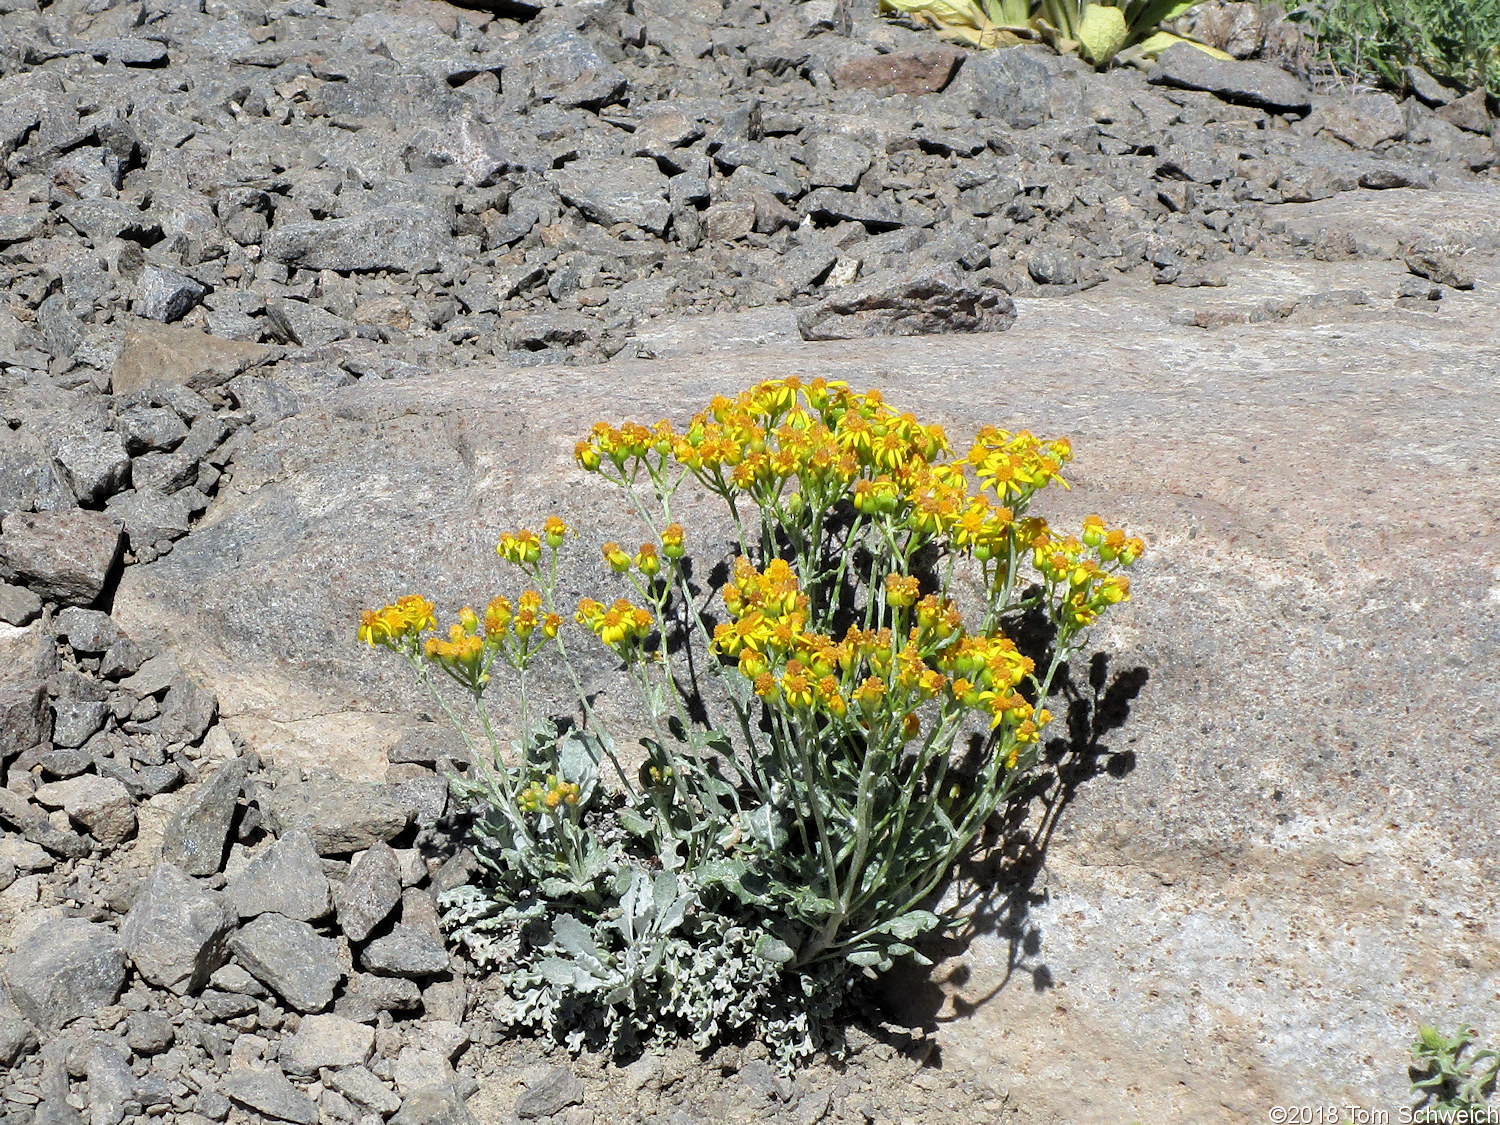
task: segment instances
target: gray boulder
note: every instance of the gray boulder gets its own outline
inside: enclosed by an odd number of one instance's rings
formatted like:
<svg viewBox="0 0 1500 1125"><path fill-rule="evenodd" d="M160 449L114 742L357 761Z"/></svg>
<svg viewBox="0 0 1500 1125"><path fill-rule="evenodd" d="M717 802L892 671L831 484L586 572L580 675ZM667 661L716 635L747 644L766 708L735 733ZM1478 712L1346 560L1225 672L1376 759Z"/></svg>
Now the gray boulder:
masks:
<svg viewBox="0 0 1500 1125"><path fill-rule="evenodd" d="M342 976L337 941L319 936L310 925L274 914L262 914L230 938L230 948L241 965L294 1008L305 1013L320 1012L332 1001L335 988Z"/></svg>
<svg viewBox="0 0 1500 1125"><path fill-rule="evenodd" d="M45 1030L57 1030L73 1020L113 1003L123 986L125 975L125 953L118 935L107 926L66 918L38 926L18 946L4 966L5 985L13 1002L33 1025Z"/></svg>
<svg viewBox="0 0 1500 1125"><path fill-rule="evenodd" d="M128 484L131 462L119 434L108 431L71 435L58 444L55 460L63 471L63 476L81 504L93 506L103 502Z"/></svg>
<svg viewBox="0 0 1500 1125"><path fill-rule="evenodd" d="M42 602L39 596L27 588L0 582L0 621L17 627L28 625L40 615Z"/></svg>
<svg viewBox="0 0 1500 1125"><path fill-rule="evenodd" d="M553 1116L570 1106L583 1104L586 1092L583 1083L570 1071L561 1067L550 1067L529 1082L526 1090L518 1097L515 1108L517 1117L526 1120Z"/></svg>
<svg viewBox="0 0 1500 1125"><path fill-rule="evenodd" d="M283 1069L297 1075L314 1076L323 1068L334 1069L363 1065L370 1057L374 1044L375 1030L373 1026L334 1015L308 1015L301 1020L296 1034L282 1044L278 1059Z"/></svg>
<svg viewBox="0 0 1500 1125"><path fill-rule="evenodd" d="M200 741L217 716L217 700L215 695L186 676L181 676L173 681L162 702L160 715L157 720L157 732L170 742L194 744Z"/></svg>
<svg viewBox="0 0 1500 1125"><path fill-rule="evenodd" d="M528 75L535 98L567 108L581 107L596 110L621 98L629 86L626 75L606 59L589 39L567 26L560 26L525 43L524 54L507 72L507 84L512 73Z"/></svg>
<svg viewBox="0 0 1500 1125"><path fill-rule="evenodd" d="M50 740L52 728L52 711L49 705L45 682L38 680L28 680L17 684L0 684L0 761L6 761L23 751Z"/></svg>
<svg viewBox="0 0 1500 1125"><path fill-rule="evenodd" d="M1032 128L1050 119L1076 117L1082 113L1083 87L1078 63L1026 46L977 52L970 56L942 99L957 102L979 117L1002 121L1016 128Z"/></svg>
<svg viewBox="0 0 1500 1125"><path fill-rule="evenodd" d="M219 871L246 769L244 759L235 759L221 765L196 791L168 824L163 837L162 856L164 861L177 864L189 875L208 876Z"/></svg>
<svg viewBox="0 0 1500 1125"><path fill-rule="evenodd" d="M283 782L262 802L268 825L279 835L299 828L306 831L319 855L339 855L366 849L378 841L388 841L404 830L411 817L410 810L389 797L380 786L327 778L316 778L303 782Z"/></svg>
<svg viewBox="0 0 1500 1125"><path fill-rule="evenodd" d="M85 655L96 655L104 653L113 644L121 638L121 632L109 615L100 611L73 607L69 607L58 613L53 623L52 630L55 636L64 641L76 652Z"/></svg>
<svg viewBox="0 0 1500 1125"><path fill-rule="evenodd" d="M667 180L652 159L631 156L576 160L554 174L560 196L591 220L606 226L627 221L658 236L664 233L672 209L667 199Z"/></svg>
<svg viewBox="0 0 1500 1125"><path fill-rule="evenodd" d="M62 512L11 513L0 525L0 571L8 580L19 581L44 598L65 605L89 606L99 599L115 567L124 542L120 526L105 513L76 509Z"/></svg>
<svg viewBox="0 0 1500 1125"><path fill-rule="evenodd" d="M346 218L299 222L273 228L263 242L266 259L302 268L362 272L384 269L416 272L436 268L440 262L457 254L449 218L437 208L409 202L380 206Z"/></svg>
<svg viewBox="0 0 1500 1125"><path fill-rule="evenodd" d="M146 266L137 281L130 309L138 316L158 322L167 323L179 320L202 300L207 291L205 287L188 277L153 266Z"/></svg>
<svg viewBox="0 0 1500 1125"><path fill-rule="evenodd" d="M951 332L990 332L1008 329L1015 319L1014 303L1003 291L975 284L948 267L931 267L914 275L911 270L883 270L867 280L839 290L798 316L797 326L804 340L834 340L881 336L901 336Z"/></svg>
<svg viewBox="0 0 1500 1125"><path fill-rule="evenodd" d="M1218 59L1189 44L1179 42L1161 53L1147 78L1150 83L1194 90L1207 91L1228 102L1250 105L1276 112L1306 113L1311 107L1311 96L1307 88L1285 71L1269 63Z"/></svg>
<svg viewBox="0 0 1500 1125"><path fill-rule="evenodd" d="M421 1087L408 1092L402 1101L400 1110L391 1119L391 1125L477 1125L477 1119L450 1083L437 1085Z"/></svg>
<svg viewBox="0 0 1500 1125"><path fill-rule="evenodd" d="M296 1125L317 1125L319 1118L318 1109L312 1100L289 1081L278 1067L272 1066L262 1070L240 1069L231 1071L222 1082L223 1091L230 1099L255 1113L275 1120L292 1122Z"/></svg>
<svg viewBox="0 0 1500 1125"><path fill-rule="evenodd" d="M102 847L111 848L118 846L136 830L136 815L130 792L118 779L92 774L86 774L42 785L35 791L35 800L46 808L63 808L71 821L88 831Z"/></svg>
<svg viewBox="0 0 1500 1125"><path fill-rule="evenodd" d="M360 953L360 963L368 971L403 977L419 978L449 971L450 963L448 954L441 940L427 930L399 923L386 935L369 943Z"/></svg>
<svg viewBox="0 0 1500 1125"><path fill-rule="evenodd" d="M150 983L180 995L199 991L214 971L228 959L227 938L235 923L221 895L214 893L171 863L160 863L144 883L121 929L121 939L139 974Z"/></svg>
<svg viewBox="0 0 1500 1125"><path fill-rule="evenodd" d="M363 942L375 928L389 916L401 899L402 887L400 862L394 851L386 843L376 841L364 854L335 894L338 921L346 936L353 942Z"/></svg>
<svg viewBox="0 0 1500 1125"><path fill-rule="evenodd" d="M85 1075L88 1085L89 1125L119 1125L126 1114L128 1104L137 1098L138 1081L129 1064L128 1056L112 1045L96 1040L87 1050L85 1061Z"/></svg>
<svg viewBox="0 0 1500 1125"><path fill-rule="evenodd" d="M329 883L306 832L299 829L285 834L263 853L257 856L229 882L227 889L230 901L241 918L250 918L266 913L274 913L298 921L313 921L326 917L331 908ZM351 940L362 940L363 935L350 934Z"/></svg>

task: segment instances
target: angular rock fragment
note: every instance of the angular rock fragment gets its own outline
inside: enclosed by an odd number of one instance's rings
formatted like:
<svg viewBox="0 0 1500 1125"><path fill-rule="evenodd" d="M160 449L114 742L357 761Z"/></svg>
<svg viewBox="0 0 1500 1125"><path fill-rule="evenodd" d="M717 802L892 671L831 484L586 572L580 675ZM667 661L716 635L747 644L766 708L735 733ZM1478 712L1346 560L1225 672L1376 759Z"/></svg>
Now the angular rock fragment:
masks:
<svg viewBox="0 0 1500 1125"><path fill-rule="evenodd" d="M553 1116L569 1106L583 1104L586 1092L583 1083L569 1070L559 1067L551 1067L530 1082L526 1091L518 1097L515 1109L517 1117L526 1120Z"/></svg>
<svg viewBox="0 0 1500 1125"><path fill-rule="evenodd" d="M277 835L299 828L306 830L318 855L338 855L366 849L377 841L388 841L404 830L410 819L411 811L390 798L379 786L327 778L316 778L303 782L284 782L262 803L268 824Z"/></svg>
<svg viewBox="0 0 1500 1125"><path fill-rule="evenodd" d="M294 1008L305 1013L320 1012L332 1001L335 988L342 975L335 941L318 935L310 925L273 914L262 914L230 938L230 949L242 966Z"/></svg>
<svg viewBox="0 0 1500 1125"><path fill-rule="evenodd" d="M257 856L229 882L227 890L231 902L241 918L250 918L266 913L274 913L299 921L313 921L327 916L331 908L329 884L306 832L299 829L285 834L263 853ZM364 935L350 934L351 940L362 940Z"/></svg>
<svg viewBox="0 0 1500 1125"><path fill-rule="evenodd" d="M70 820L84 828L104 847L113 848L123 842L136 829L136 815L129 791L116 779L88 774L42 785L36 791L35 798L43 807L65 809Z"/></svg>
<svg viewBox="0 0 1500 1125"><path fill-rule="evenodd" d="M158 733L170 742L194 744L200 741L217 716L217 698L185 675L176 679L168 690L162 702L157 728Z"/></svg>
<svg viewBox="0 0 1500 1125"><path fill-rule="evenodd" d="M220 766L194 794L168 825L163 836L162 860L177 864L189 875L208 876L218 872L222 864L224 851L246 769L244 759L235 759Z"/></svg>
<svg viewBox="0 0 1500 1125"><path fill-rule="evenodd" d="M42 604L39 596L27 588L0 582L0 621L18 627L28 625L39 616Z"/></svg>
<svg viewBox="0 0 1500 1125"><path fill-rule="evenodd" d="M342 272L386 269L417 272L433 268L456 252L448 218L435 208L412 203L398 203L374 208L346 218L294 223L273 228L263 241L264 253L269 260L308 269L329 269Z"/></svg>
<svg viewBox="0 0 1500 1125"><path fill-rule="evenodd" d="M6 761L18 754L50 739L52 713L48 701L45 682L38 680L31 680L0 686L0 762Z"/></svg>
<svg viewBox="0 0 1500 1125"><path fill-rule="evenodd" d="M119 436L112 431L69 436L58 445L55 460L62 469L64 478L82 505L98 505L127 485L130 475L131 461Z"/></svg>
<svg viewBox="0 0 1500 1125"><path fill-rule="evenodd" d="M884 271L865 281L841 289L798 316L798 329L805 340L851 339L884 335L916 335L947 332L1002 331L1015 321L1014 303L1004 292L965 281L952 268L934 267L915 274L902 270Z"/></svg>
<svg viewBox="0 0 1500 1125"><path fill-rule="evenodd" d="M181 995L199 991L228 956L227 939L235 920L226 907L222 896L209 890L171 863L161 863L149 875L122 926L121 934L126 950L140 975L152 984Z"/></svg>
<svg viewBox="0 0 1500 1125"><path fill-rule="evenodd" d="M1207 91L1228 102L1250 105L1276 112L1306 113L1311 107L1311 97L1308 89L1285 71L1269 63L1217 59L1186 43L1178 43L1162 52L1148 76L1148 82L1193 90Z"/></svg>
<svg viewBox="0 0 1500 1125"><path fill-rule="evenodd" d="M369 943L360 954L360 963L369 971L404 977L421 977L447 972L450 966L449 956L440 939L427 931L410 925L398 924L385 936Z"/></svg>
<svg viewBox="0 0 1500 1125"><path fill-rule="evenodd" d="M627 222L658 235L663 234L672 209L667 199L667 180L653 159L631 157L576 160L554 174L561 197L591 220L606 226Z"/></svg>
<svg viewBox="0 0 1500 1125"><path fill-rule="evenodd" d="M192 328L135 320L127 328L121 351L112 368L112 389L116 395L126 395L154 385L170 385L204 389L219 386L274 354L274 348L214 336Z"/></svg>
<svg viewBox="0 0 1500 1125"><path fill-rule="evenodd" d="M223 1091L229 1098L254 1112L276 1120L292 1122L296 1125L317 1125L320 1116L314 1102L287 1079L280 1069L273 1066L262 1070L243 1069L231 1071L222 1082Z"/></svg>
<svg viewBox="0 0 1500 1125"><path fill-rule="evenodd" d="M25 584L41 597L66 605L88 606L97 601L112 574L124 542L120 526L105 513L80 509L62 512L11 513L0 525L0 571L7 579Z"/></svg>
<svg viewBox="0 0 1500 1125"><path fill-rule="evenodd" d="M70 607L58 613L53 624L53 632L60 639L66 641L75 652L86 655L97 655L104 652L121 637L120 629L108 615L100 611Z"/></svg>
<svg viewBox="0 0 1500 1125"><path fill-rule="evenodd" d="M313 1076L322 1068L336 1069L362 1065L369 1059L373 1048L375 1028L335 1015L309 1015L302 1019L295 1035L283 1044L279 1056L279 1062L286 1071L298 1075Z"/></svg>
<svg viewBox="0 0 1500 1125"><path fill-rule="evenodd" d="M366 851L334 896L339 924L348 938L354 942L363 942L375 928L389 916L401 899L402 883L400 863L395 853L385 842L376 842Z"/></svg>
<svg viewBox="0 0 1500 1125"><path fill-rule="evenodd" d="M44 1030L56 1030L73 1020L114 1002L125 979L125 952L117 934L107 926L66 918L37 927L21 942L4 966L5 983L11 999L32 1024Z"/></svg>
<svg viewBox="0 0 1500 1125"><path fill-rule="evenodd" d="M141 317L163 323L168 323L179 320L201 301L207 291L205 287L188 277L153 266L146 266L137 282L131 304L132 312Z"/></svg>

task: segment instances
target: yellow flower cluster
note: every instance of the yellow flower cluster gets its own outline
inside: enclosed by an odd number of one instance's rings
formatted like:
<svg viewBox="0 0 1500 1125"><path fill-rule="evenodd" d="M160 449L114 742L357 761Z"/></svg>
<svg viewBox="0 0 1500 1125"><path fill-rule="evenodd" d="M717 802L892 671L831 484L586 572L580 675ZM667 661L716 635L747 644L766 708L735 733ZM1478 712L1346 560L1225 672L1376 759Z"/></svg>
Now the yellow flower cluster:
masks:
<svg viewBox="0 0 1500 1125"><path fill-rule="evenodd" d="M1109 571L1087 553L1092 550L1104 564L1115 563L1125 568L1133 565L1144 551L1144 543L1138 538L1127 538L1123 529L1107 529L1099 516L1091 515L1084 520L1082 538L1070 536L1059 539L1041 531L1029 544L1033 552L1033 565L1051 586L1062 588L1061 609L1066 622L1080 629L1092 625L1105 609L1129 598L1130 580L1125 575Z"/></svg>
<svg viewBox="0 0 1500 1125"><path fill-rule="evenodd" d="M517 795L517 804L523 812L534 814L544 809L556 810L561 806L577 806L581 788L575 783L560 780L555 774L548 774L544 781L533 781Z"/></svg>
<svg viewBox="0 0 1500 1125"><path fill-rule="evenodd" d="M496 551L505 560L526 569L534 568L540 559L543 543L554 552L560 547L566 536L572 533L572 529L559 516L553 515L546 519L541 537L529 528L502 533Z"/></svg>
<svg viewBox="0 0 1500 1125"><path fill-rule="evenodd" d="M1060 473L1073 454L1066 438L1046 442L1029 433L984 428L962 460L949 460L953 452L941 426L920 423L912 414L895 412L877 391L858 394L840 382L790 379L765 381L732 399L720 395L680 433L665 419L650 427L631 422L618 427L600 421L575 450L579 465L593 472L608 464L621 479L632 478L640 467L655 475L673 461L718 495L745 494L762 506L786 502L793 513L810 504L826 508L843 497L863 516L879 517L923 535L948 539L951 546L984 561L1003 556L1015 516L1039 490L1055 481L1067 486ZM610 565L623 571L624 551Z"/></svg>
<svg viewBox="0 0 1500 1125"><path fill-rule="evenodd" d="M434 604L418 595L405 595L378 610L362 610L358 636L359 640L373 647L380 645L394 649L401 648L408 639L415 639L421 632L435 627Z"/></svg>
<svg viewBox="0 0 1500 1125"><path fill-rule="evenodd" d="M807 628L807 601L794 571L785 560L773 559L762 572L741 557L721 594L733 620L716 626L713 651L733 660L761 698L798 711L813 711L843 720L852 709L865 728L894 717L901 718L903 737L915 737L920 727L914 710L929 701L986 713L994 727L1009 722L1022 742L1036 739L1037 729L1031 706L1017 689L1034 667L1003 634L969 634L955 605L931 594L919 598L916 578L891 574L886 580L887 604L897 609L898 630L850 628L841 641Z"/></svg>
<svg viewBox="0 0 1500 1125"><path fill-rule="evenodd" d="M632 605L628 600L621 598L608 608L592 598L583 598L578 605L575 620L595 633L603 643L623 656L635 653L650 635L655 621L649 611Z"/></svg>

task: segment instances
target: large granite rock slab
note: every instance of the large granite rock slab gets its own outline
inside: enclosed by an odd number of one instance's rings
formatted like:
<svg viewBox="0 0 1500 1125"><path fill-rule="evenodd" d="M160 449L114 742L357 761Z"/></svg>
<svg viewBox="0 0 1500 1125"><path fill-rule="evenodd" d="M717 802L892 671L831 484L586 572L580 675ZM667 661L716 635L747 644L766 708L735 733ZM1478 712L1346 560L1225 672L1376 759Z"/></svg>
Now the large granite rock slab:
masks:
<svg viewBox="0 0 1500 1125"><path fill-rule="evenodd" d="M572 444L596 418L685 419L708 395L781 374L846 379L943 422L957 439L984 422L1073 436L1072 492L1048 499L1047 511L1075 521L1095 509L1145 535L1151 551L1135 573L1135 597L1096 636L1109 660L1073 670L1079 706L1095 713L1041 872L1028 880L1002 866L981 904L995 919L940 967L945 984L897 990L909 1014L953 1016L938 1033L945 1056L1005 1072L1015 1101L1041 1121L1260 1119L1272 1104L1403 1104L1408 1044L1420 1022L1453 1026L1493 1006L1500 952L1496 929L1500 809L1488 796L1500 742L1500 437L1492 423L1500 411L1500 268L1478 261L1476 290L1444 296L1442 315L1407 314L1393 304L1407 267L1392 263L1238 263L1226 288L1190 291L1123 281L1063 300L1018 300L1018 323L1006 333L803 343L794 329L714 354L526 374L504 366L341 390L330 404L267 428L242 446L225 496L172 555L125 573L114 615L132 636L160 635L220 698L224 721L268 759L375 780L410 717L430 706L396 661L374 657L353 641L357 610L412 589L429 591L445 614L519 585L493 554L499 532L561 510L582 532L562 597L614 589L595 564L599 540L637 534L621 499L572 466ZM726 545L684 508L697 553L712 556ZM1432 192L1384 192L1419 225ZM1289 317L1214 317L1214 309L1262 309L1273 300ZM585 671L618 700L603 663ZM1367 304L1332 299L1357 285Z"/></svg>

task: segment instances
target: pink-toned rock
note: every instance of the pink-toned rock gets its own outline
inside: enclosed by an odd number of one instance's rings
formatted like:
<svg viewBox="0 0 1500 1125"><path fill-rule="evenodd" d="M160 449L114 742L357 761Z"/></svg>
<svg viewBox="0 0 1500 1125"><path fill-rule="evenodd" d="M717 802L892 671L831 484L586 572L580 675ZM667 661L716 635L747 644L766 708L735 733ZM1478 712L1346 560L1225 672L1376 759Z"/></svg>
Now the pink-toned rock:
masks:
<svg viewBox="0 0 1500 1125"><path fill-rule="evenodd" d="M0 536L0 572L8 579L22 583L44 599L71 606L89 606L97 600L104 589L120 553L123 540L120 524L104 513L80 508L59 512L14 513L5 518Z"/></svg>
<svg viewBox="0 0 1500 1125"><path fill-rule="evenodd" d="M964 51L944 45L932 45L915 51L875 55L851 60L836 67L833 73L835 84L842 89L874 89L890 87L897 93L912 94L937 93L947 85L966 56Z"/></svg>

